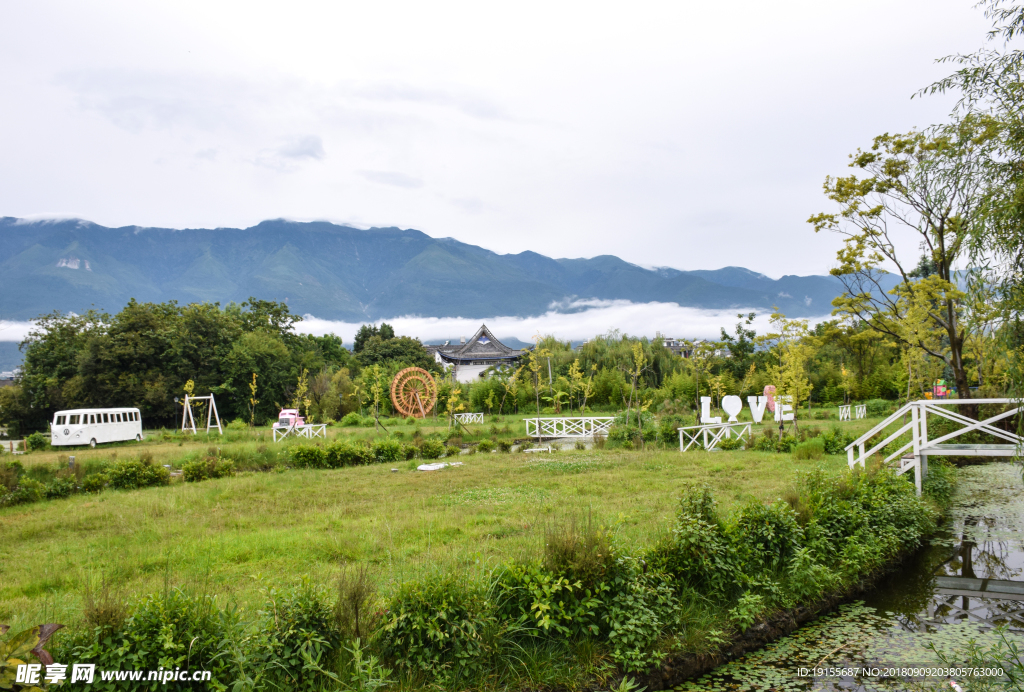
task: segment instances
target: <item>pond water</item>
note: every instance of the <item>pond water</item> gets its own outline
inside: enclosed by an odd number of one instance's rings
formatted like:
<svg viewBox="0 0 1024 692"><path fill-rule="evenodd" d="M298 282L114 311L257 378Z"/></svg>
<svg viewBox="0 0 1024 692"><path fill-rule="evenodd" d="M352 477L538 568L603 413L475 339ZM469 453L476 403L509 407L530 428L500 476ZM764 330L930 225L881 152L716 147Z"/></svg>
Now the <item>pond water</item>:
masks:
<svg viewBox="0 0 1024 692"><path fill-rule="evenodd" d="M946 677L885 676L895 668L945 667L937 652L944 653L950 663L964 664L962 653L972 640L985 647L999 640L993 626L1006 625L1008 637L1024 645L1024 487L1019 466L1005 461L962 467L955 502L942 531L900 569L883 579L868 599L845 606L763 649L719 667L704 676L680 685L676 690L901 690L952 689ZM847 668L834 675L813 675L800 668ZM998 592L998 598L976 596L980 589ZM966 692L975 686L961 677L956 680ZM875 669L864 675L848 669L865 667Z"/></svg>

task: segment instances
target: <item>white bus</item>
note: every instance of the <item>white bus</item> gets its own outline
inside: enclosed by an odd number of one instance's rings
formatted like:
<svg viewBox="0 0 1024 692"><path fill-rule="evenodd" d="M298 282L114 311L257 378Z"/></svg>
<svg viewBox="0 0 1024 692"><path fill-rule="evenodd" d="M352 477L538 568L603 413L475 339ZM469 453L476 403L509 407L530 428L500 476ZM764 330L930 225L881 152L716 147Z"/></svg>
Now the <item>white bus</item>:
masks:
<svg viewBox="0 0 1024 692"><path fill-rule="evenodd" d="M142 440L142 427L140 413L137 408L113 408L109 409L79 409L59 411L55 414L51 428L51 444L55 446L66 445L88 445L94 448L97 444L122 441Z"/></svg>

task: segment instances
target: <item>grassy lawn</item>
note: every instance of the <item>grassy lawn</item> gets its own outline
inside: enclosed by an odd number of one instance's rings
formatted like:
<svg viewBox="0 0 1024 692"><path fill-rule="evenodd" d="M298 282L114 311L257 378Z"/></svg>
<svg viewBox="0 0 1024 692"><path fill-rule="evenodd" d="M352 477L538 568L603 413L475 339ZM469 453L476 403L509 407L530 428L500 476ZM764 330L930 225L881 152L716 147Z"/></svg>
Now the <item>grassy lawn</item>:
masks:
<svg viewBox="0 0 1024 692"><path fill-rule="evenodd" d="M709 482L725 509L751 499L770 500L783 495L799 473L821 465L834 469L845 468L845 458L827 457L822 461L795 461L791 455L750 451L686 452L664 447L642 451L603 449L526 454L476 454L459 456L464 465L433 472L414 471L421 460L340 469L250 473L194 484L176 481L169 487L86 495L0 509L0 622L24 627L46 621L76 622L86 585L108 580L123 595L150 593L169 585L195 585L243 607L262 602L261 589L308 575L315 580L332 581L342 565L355 562L373 563L383 581L398 581L432 569L486 569L508 558L539 550L546 524L561 516L591 514L598 522L615 527L617 539L631 545L652 542L669 524L681 487L692 482ZM212 440L183 441L174 435L149 434L146 442L123 447L72 450L79 461L150 453L157 463L174 465L186 455L214 445L271 445L267 431L260 440L245 431ZM465 440L487 438L490 425L510 426L513 435L523 436L521 418L508 417L495 423L491 416ZM37 452L17 457L27 466L56 463L62 452ZM332 436L367 437L374 430L330 428ZM847 430L861 432L876 421L843 423ZM396 426L408 442L413 426ZM419 426L423 435L431 433L430 426Z"/></svg>

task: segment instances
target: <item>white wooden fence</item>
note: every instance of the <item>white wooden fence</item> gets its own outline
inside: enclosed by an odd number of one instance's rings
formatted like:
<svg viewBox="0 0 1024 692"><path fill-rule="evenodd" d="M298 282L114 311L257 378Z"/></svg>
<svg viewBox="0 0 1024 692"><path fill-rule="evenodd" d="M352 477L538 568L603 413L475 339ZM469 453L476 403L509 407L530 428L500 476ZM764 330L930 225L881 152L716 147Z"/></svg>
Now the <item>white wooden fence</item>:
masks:
<svg viewBox="0 0 1024 692"><path fill-rule="evenodd" d="M273 441L276 442L290 435L297 437L303 437L308 439L319 438L326 439L326 424L308 424L301 426L293 426L285 428L273 427Z"/></svg>
<svg viewBox="0 0 1024 692"><path fill-rule="evenodd" d="M463 424L474 423L484 423L484 415L481 411L480 413L458 413L454 416L457 421Z"/></svg>
<svg viewBox="0 0 1024 692"><path fill-rule="evenodd" d="M851 408L856 419L862 419L866 418L866 404L859 404L855 405L847 405L839 406L839 421L851 421Z"/></svg>
<svg viewBox="0 0 1024 692"><path fill-rule="evenodd" d="M586 438L598 435L607 435L615 417L577 417L575 418L538 418L524 419L527 435L531 437L570 437Z"/></svg>
<svg viewBox="0 0 1024 692"><path fill-rule="evenodd" d="M734 433L740 441L750 438L753 423L747 422L738 423L722 423L678 428L680 439L680 451L686 452L693 445L701 446L706 450L711 450L723 439L730 439Z"/></svg>
<svg viewBox="0 0 1024 692"><path fill-rule="evenodd" d="M995 422L1021 414L1024 410L1021 400L1007 399L981 399L955 400L924 400L909 402L846 447L849 467L864 466L867 459L909 431L910 440L884 458L883 464L899 458L898 476L914 469L917 494L921 493L923 479L927 476L927 460L929 456L1015 456L1024 453L1024 439L1016 434L993 426ZM1004 404L1017 407L978 422L951 409L956 405ZM961 428L931 440L928 439L928 414L960 424ZM944 444L970 431L985 433L1003 442L993 444ZM886 436L873 444L874 437Z"/></svg>

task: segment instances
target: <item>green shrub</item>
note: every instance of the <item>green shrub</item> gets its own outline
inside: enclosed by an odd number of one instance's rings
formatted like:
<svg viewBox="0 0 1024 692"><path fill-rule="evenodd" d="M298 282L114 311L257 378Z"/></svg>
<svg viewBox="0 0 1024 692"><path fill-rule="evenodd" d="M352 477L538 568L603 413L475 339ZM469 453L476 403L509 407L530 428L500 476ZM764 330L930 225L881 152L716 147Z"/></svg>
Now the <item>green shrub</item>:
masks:
<svg viewBox="0 0 1024 692"><path fill-rule="evenodd" d="M511 563L499 574L496 586L499 608L497 613L502 621L523 621L529 624L535 636L566 639L598 635L601 630L601 597L608 587L602 583L597 591L586 588L583 584L564 574L558 574L538 562L524 564Z"/></svg>
<svg viewBox="0 0 1024 692"><path fill-rule="evenodd" d="M403 457L402 443L397 440L390 438L383 439L374 441L371 450L374 461L378 463L389 463L397 461Z"/></svg>
<svg viewBox="0 0 1024 692"><path fill-rule="evenodd" d="M682 582L701 592L721 599L731 595L740 580L739 561L734 544L727 538L723 524L718 516L715 501L708 486L689 486L684 490L671 535L654 548L651 555L652 562Z"/></svg>
<svg viewBox="0 0 1024 692"><path fill-rule="evenodd" d="M491 604L478 587L453 574L442 574L402 584L387 605L387 611L377 635L383 659L410 673L424 674L433 678L453 679L475 678L485 672L491 652L487 645L489 632L497 623Z"/></svg>
<svg viewBox="0 0 1024 692"><path fill-rule="evenodd" d="M776 451L780 453L790 453L799 442L797 438L785 433L780 440L776 441Z"/></svg>
<svg viewBox="0 0 1024 692"><path fill-rule="evenodd" d="M46 490L46 486L40 482L30 478L22 478L16 488L0 498L0 505L7 506L7 505L24 504L40 501L44 498Z"/></svg>
<svg viewBox="0 0 1024 692"><path fill-rule="evenodd" d="M660 422L658 429L658 439L667 445L674 445L678 444L680 435L678 428L687 426L693 422L679 415L664 416Z"/></svg>
<svg viewBox="0 0 1024 692"><path fill-rule="evenodd" d="M52 479L46 486L44 493L45 499L54 499L67 498L77 491L77 486L74 478L62 477Z"/></svg>
<svg viewBox="0 0 1024 692"><path fill-rule="evenodd" d="M338 468L368 464L374 460L371 450L365 447L352 444L345 441L337 441L328 445L325 449L327 466L331 468Z"/></svg>
<svg viewBox="0 0 1024 692"><path fill-rule="evenodd" d="M349 427L353 427L362 426L364 423L364 418L358 412L350 412L343 417L339 422L339 425Z"/></svg>
<svg viewBox="0 0 1024 692"><path fill-rule="evenodd" d="M806 548L800 548L795 551L788 566L789 572L787 582L788 589L792 596L799 601L805 601L817 598L837 587L837 577L828 568L816 562L810 550Z"/></svg>
<svg viewBox="0 0 1024 692"><path fill-rule="evenodd" d="M182 466L183 478L186 482L198 482L211 479L234 476L235 468L233 461L229 459L214 457L194 460L186 463Z"/></svg>
<svg viewBox="0 0 1024 692"><path fill-rule="evenodd" d="M777 431L766 427L760 436L754 438L750 446L758 451L782 453L789 453L798 442L797 438L793 437L785 432L780 440Z"/></svg>
<svg viewBox="0 0 1024 692"><path fill-rule="evenodd" d="M799 460L818 460L822 459L825 453L825 442L820 436L795 445L793 448L793 458Z"/></svg>
<svg viewBox="0 0 1024 692"><path fill-rule="evenodd" d="M917 498L914 486L906 477L897 477L892 469L885 468L874 472L845 472L838 476L830 476L820 469L808 475L804 483L804 500L810 511L810 518L805 528L807 543L817 561L834 567L835 571L848 575L856 575L879 566L916 546L935 529L935 513Z"/></svg>
<svg viewBox="0 0 1024 692"><path fill-rule="evenodd" d="M117 489L127 490L153 486L168 485L170 481L170 471L164 467L156 465L149 461L139 459L121 461L111 465L107 472L109 479L110 486Z"/></svg>
<svg viewBox="0 0 1024 692"><path fill-rule="evenodd" d="M50 445L50 438L46 433L40 432L35 432L25 438L25 441L28 451L40 451L49 449Z"/></svg>
<svg viewBox="0 0 1024 692"><path fill-rule="evenodd" d="M939 507L945 509L951 505L957 482L957 467L945 460L931 457L928 463L928 474L922 485L923 494L934 500Z"/></svg>
<svg viewBox="0 0 1024 692"><path fill-rule="evenodd" d="M8 461L6 462L0 462L0 491L12 491L17 487L20 479L25 473L24 465L17 461Z"/></svg>
<svg viewBox="0 0 1024 692"><path fill-rule="evenodd" d="M490 440L482 440L477 444L476 448L478 452L486 453L492 451L495 447L495 443Z"/></svg>
<svg viewBox="0 0 1024 692"><path fill-rule="evenodd" d="M895 410L895 404L894 402L882 399L872 399L865 402L867 415L872 417L887 416Z"/></svg>
<svg viewBox="0 0 1024 692"><path fill-rule="evenodd" d="M240 418L236 418L227 424L224 428L231 430L245 430L249 428L248 422Z"/></svg>
<svg viewBox="0 0 1024 692"><path fill-rule="evenodd" d="M671 579L667 575L646 572L632 560L625 564L631 569L622 571L613 582L612 594L608 600L605 618L608 629L607 637L612 647L612 658L624 671L637 673L646 672L666 658L667 653L658 649L657 644L662 632L677 619L676 614L678 603L673 591Z"/></svg>
<svg viewBox="0 0 1024 692"><path fill-rule="evenodd" d="M754 438L750 446L757 451L768 452L774 452L776 448L776 437L769 429L765 429L762 434Z"/></svg>
<svg viewBox="0 0 1024 692"><path fill-rule="evenodd" d="M717 443L716 448L727 451L744 448L744 442L737 437L731 437L729 438L724 438Z"/></svg>
<svg viewBox="0 0 1024 692"><path fill-rule="evenodd" d="M290 451L291 459L297 468L328 468L328 456L324 448L316 445L299 445L294 447Z"/></svg>
<svg viewBox="0 0 1024 692"><path fill-rule="evenodd" d="M445 456L446 448L442 441L429 439L424 441L420 449L421 457L425 459L437 459Z"/></svg>
<svg viewBox="0 0 1024 692"><path fill-rule="evenodd" d="M835 455L845 453L845 448L855 440L854 436L837 425L833 425L830 429L822 433L820 437L824 444L824 454Z"/></svg>
<svg viewBox="0 0 1024 692"><path fill-rule="evenodd" d="M304 579L296 588L279 591L271 588L268 593L269 601L261 614L261 627L249 637L246 648L251 658L250 666L260 671L269 679L278 683L271 689L322 689L329 679L323 668L329 665L341 647L342 637L326 589L312 584Z"/></svg>
<svg viewBox="0 0 1024 692"><path fill-rule="evenodd" d="M109 481L109 479L107 475L103 473L95 473L84 477L81 488L83 492L96 493L102 492Z"/></svg>
<svg viewBox="0 0 1024 692"><path fill-rule="evenodd" d="M499 440L497 443L497 448L499 452L504 453L510 453L512 448L512 442L505 440Z"/></svg>
<svg viewBox="0 0 1024 692"><path fill-rule="evenodd" d="M777 501L768 506L756 501L751 501L742 507L730 525L728 533L734 544L734 551L741 558L748 574L756 574L763 571L773 571L789 560L803 542L803 531L792 508L785 502Z"/></svg>
<svg viewBox="0 0 1024 692"><path fill-rule="evenodd" d="M409 445L407 444L402 446L402 458L406 460L414 459L419 452L419 449L414 445Z"/></svg>
<svg viewBox="0 0 1024 692"><path fill-rule="evenodd" d="M629 443L641 437L645 442L652 442L656 440L658 436L658 430L652 426L645 426L641 434L640 428L637 425L631 424L629 425L613 425L609 431L607 438L610 441L624 444Z"/></svg>
<svg viewBox="0 0 1024 692"><path fill-rule="evenodd" d="M65 658L80 663L91 663L101 670L172 670L176 668L211 671L211 679L216 682L233 680L237 671L231 670L232 643L238 624L233 612L218 609L211 596L194 596L174 589L147 597L136 604L130 616L117 626L109 628L82 628L67 642L60 645L58 659ZM112 681L102 682L98 675L89 689L104 690L119 690L125 688ZM187 685L168 687L159 683L151 683L147 686L139 685L133 689L188 689Z"/></svg>
<svg viewBox="0 0 1024 692"><path fill-rule="evenodd" d="M741 597L734 608L729 611L729 619L740 632L744 631L753 625L756 620L765 609L765 604L763 596L748 592Z"/></svg>

